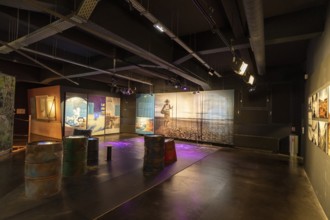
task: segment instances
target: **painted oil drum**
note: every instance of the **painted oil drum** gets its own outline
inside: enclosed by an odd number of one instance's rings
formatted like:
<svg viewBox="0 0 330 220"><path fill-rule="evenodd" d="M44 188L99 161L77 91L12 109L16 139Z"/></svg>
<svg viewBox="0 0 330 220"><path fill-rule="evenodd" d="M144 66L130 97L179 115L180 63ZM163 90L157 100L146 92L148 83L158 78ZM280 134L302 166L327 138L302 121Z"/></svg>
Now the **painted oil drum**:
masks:
<svg viewBox="0 0 330 220"><path fill-rule="evenodd" d="M164 143L165 137L162 135L146 135L144 136L145 146L144 162L143 171L146 173L153 173L162 170L164 167Z"/></svg>
<svg viewBox="0 0 330 220"><path fill-rule="evenodd" d="M92 130L88 129L77 129L75 128L73 132L73 135L76 136L82 136L91 137L92 135Z"/></svg>
<svg viewBox="0 0 330 220"><path fill-rule="evenodd" d="M46 141L42 141L38 142L33 142L28 144L26 148L25 167L25 195L29 198L38 199L42 198L46 198L56 194L61 191L62 171L63 147L62 142Z"/></svg>
<svg viewBox="0 0 330 220"><path fill-rule="evenodd" d="M63 176L67 177L72 176L77 176L85 174L87 171L87 151L88 137L84 136L66 136L63 140Z"/></svg>
<svg viewBox="0 0 330 220"><path fill-rule="evenodd" d="M171 164L172 163L176 161L177 161L176 149L175 148L175 143L173 139L166 139L164 144L164 148L165 152L164 153L164 161L165 165Z"/></svg>
<svg viewBox="0 0 330 220"><path fill-rule="evenodd" d="M99 147L99 139L97 138L88 138L88 144L87 157L87 161L88 165L90 165L94 164L98 162L99 152L98 153Z"/></svg>

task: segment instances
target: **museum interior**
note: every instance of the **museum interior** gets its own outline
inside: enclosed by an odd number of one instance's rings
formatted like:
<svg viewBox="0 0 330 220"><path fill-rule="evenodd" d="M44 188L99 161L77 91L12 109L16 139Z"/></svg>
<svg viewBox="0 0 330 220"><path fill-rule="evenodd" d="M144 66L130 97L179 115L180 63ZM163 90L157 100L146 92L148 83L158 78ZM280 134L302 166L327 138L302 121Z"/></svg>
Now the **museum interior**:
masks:
<svg viewBox="0 0 330 220"><path fill-rule="evenodd" d="M296 219L317 220L330 218L330 126L329 104L330 88L330 5L328 0L167 0L1 0L0 8L0 219L189 219Z"/></svg>

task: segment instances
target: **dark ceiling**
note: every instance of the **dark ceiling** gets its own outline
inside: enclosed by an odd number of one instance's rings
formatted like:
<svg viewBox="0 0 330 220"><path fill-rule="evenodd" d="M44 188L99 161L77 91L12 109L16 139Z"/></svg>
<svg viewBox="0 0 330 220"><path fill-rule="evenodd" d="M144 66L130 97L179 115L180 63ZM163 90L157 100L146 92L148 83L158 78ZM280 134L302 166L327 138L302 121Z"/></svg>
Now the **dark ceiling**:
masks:
<svg viewBox="0 0 330 220"><path fill-rule="evenodd" d="M54 84L66 81L74 84L83 78L104 83L111 86L127 86L129 82L137 86L156 85L160 82L183 83L203 89L212 89L217 82L234 75L232 68L232 59L234 55L241 58L250 65L247 70L265 82L271 74L280 74L304 73L307 50L310 40L321 35L324 27L327 0L291 0L287 1L269 0L105 0L44 0L40 1L30 0L0 0L0 72L16 76L17 81L21 81L45 84ZM157 23L163 25L167 31L162 33L153 27ZM210 69L216 72L212 75L208 74Z"/></svg>

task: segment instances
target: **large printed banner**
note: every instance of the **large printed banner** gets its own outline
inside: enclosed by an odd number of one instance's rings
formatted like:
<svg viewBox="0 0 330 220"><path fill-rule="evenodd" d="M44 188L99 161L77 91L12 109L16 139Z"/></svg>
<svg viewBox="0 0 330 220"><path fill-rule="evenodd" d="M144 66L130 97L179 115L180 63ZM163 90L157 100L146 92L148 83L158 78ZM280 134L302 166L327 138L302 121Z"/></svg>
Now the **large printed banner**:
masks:
<svg viewBox="0 0 330 220"><path fill-rule="evenodd" d="M67 136L72 135L75 128L80 129L86 129L87 121L87 96L88 95L84 94L66 93L65 112L64 120L65 122L65 136Z"/></svg>
<svg viewBox="0 0 330 220"><path fill-rule="evenodd" d="M234 109L234 90L219 90L217 91L211 91L201 92L198 94L194 94L190 92L170 93L163 93L155 94L154 109L154 132L158 134L163 134L168 137L216 143L233 144L233 131ZM141 94L137 100L137 112L144 108L143 105L148 105L149 110L152 102L148 102L148 104L141 100L145 95ZM146 123L141 123L141 115L137 114L137 134L138 130L145 126ZM149 121L153 120L151 114L147 116Z"/></svg>
<svg viewBox="0 0 330 220"><path fill-rule="evenodd" d="M153 134L154 132L154 111L155 113L154 106L154 96L149 94L138 94L136 97L136 124L135 129L136 133L141 134Z"/></svg>
<svg viewBox="0 0 330 220"><path fill-rule="evenodd" d="M92 130L92 135L101 135L115 133L120 133L120 98L100 96L91 95L87 97L87 94L68 93L66 94L65 111L65 136L72 135L74 129L88 129Z"/></svg>
<svg viewBox="0 0 330 220"><path fill-rule="evenodd" d="M105 126L105 134L119 133L120 131L120 98L108 97L106 97L106 107Z"/></svg>

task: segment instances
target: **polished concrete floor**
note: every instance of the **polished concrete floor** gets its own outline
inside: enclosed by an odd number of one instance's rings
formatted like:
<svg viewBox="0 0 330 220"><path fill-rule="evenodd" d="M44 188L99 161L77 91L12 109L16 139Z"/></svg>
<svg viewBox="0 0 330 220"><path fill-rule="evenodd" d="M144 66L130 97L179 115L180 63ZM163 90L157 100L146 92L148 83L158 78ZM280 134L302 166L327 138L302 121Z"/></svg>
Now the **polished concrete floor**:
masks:
<svg viewBox="0 0 330 220"><path fill-rule="evenodd" d="M318 202L301 163L285 156L264 152L236 148L213 146L176 141L178 161L168 166L157 174L151 175L144 175L142 170L144 150L142 137L127 135L113 135L100 138L100 159L97 165L90 166L87 174L83 176L63 178L63 185L60 193L50 198L44 199L27 199L24 190L24 151L18 152L6 157L0 158L0 219L106 219L170 219L186 220L197 219L220 219L229 220L246 219L257 220L261 219L316 220L327 219ZM108 145L112 146L112 161L106 161L106 150Z"/></svg>

